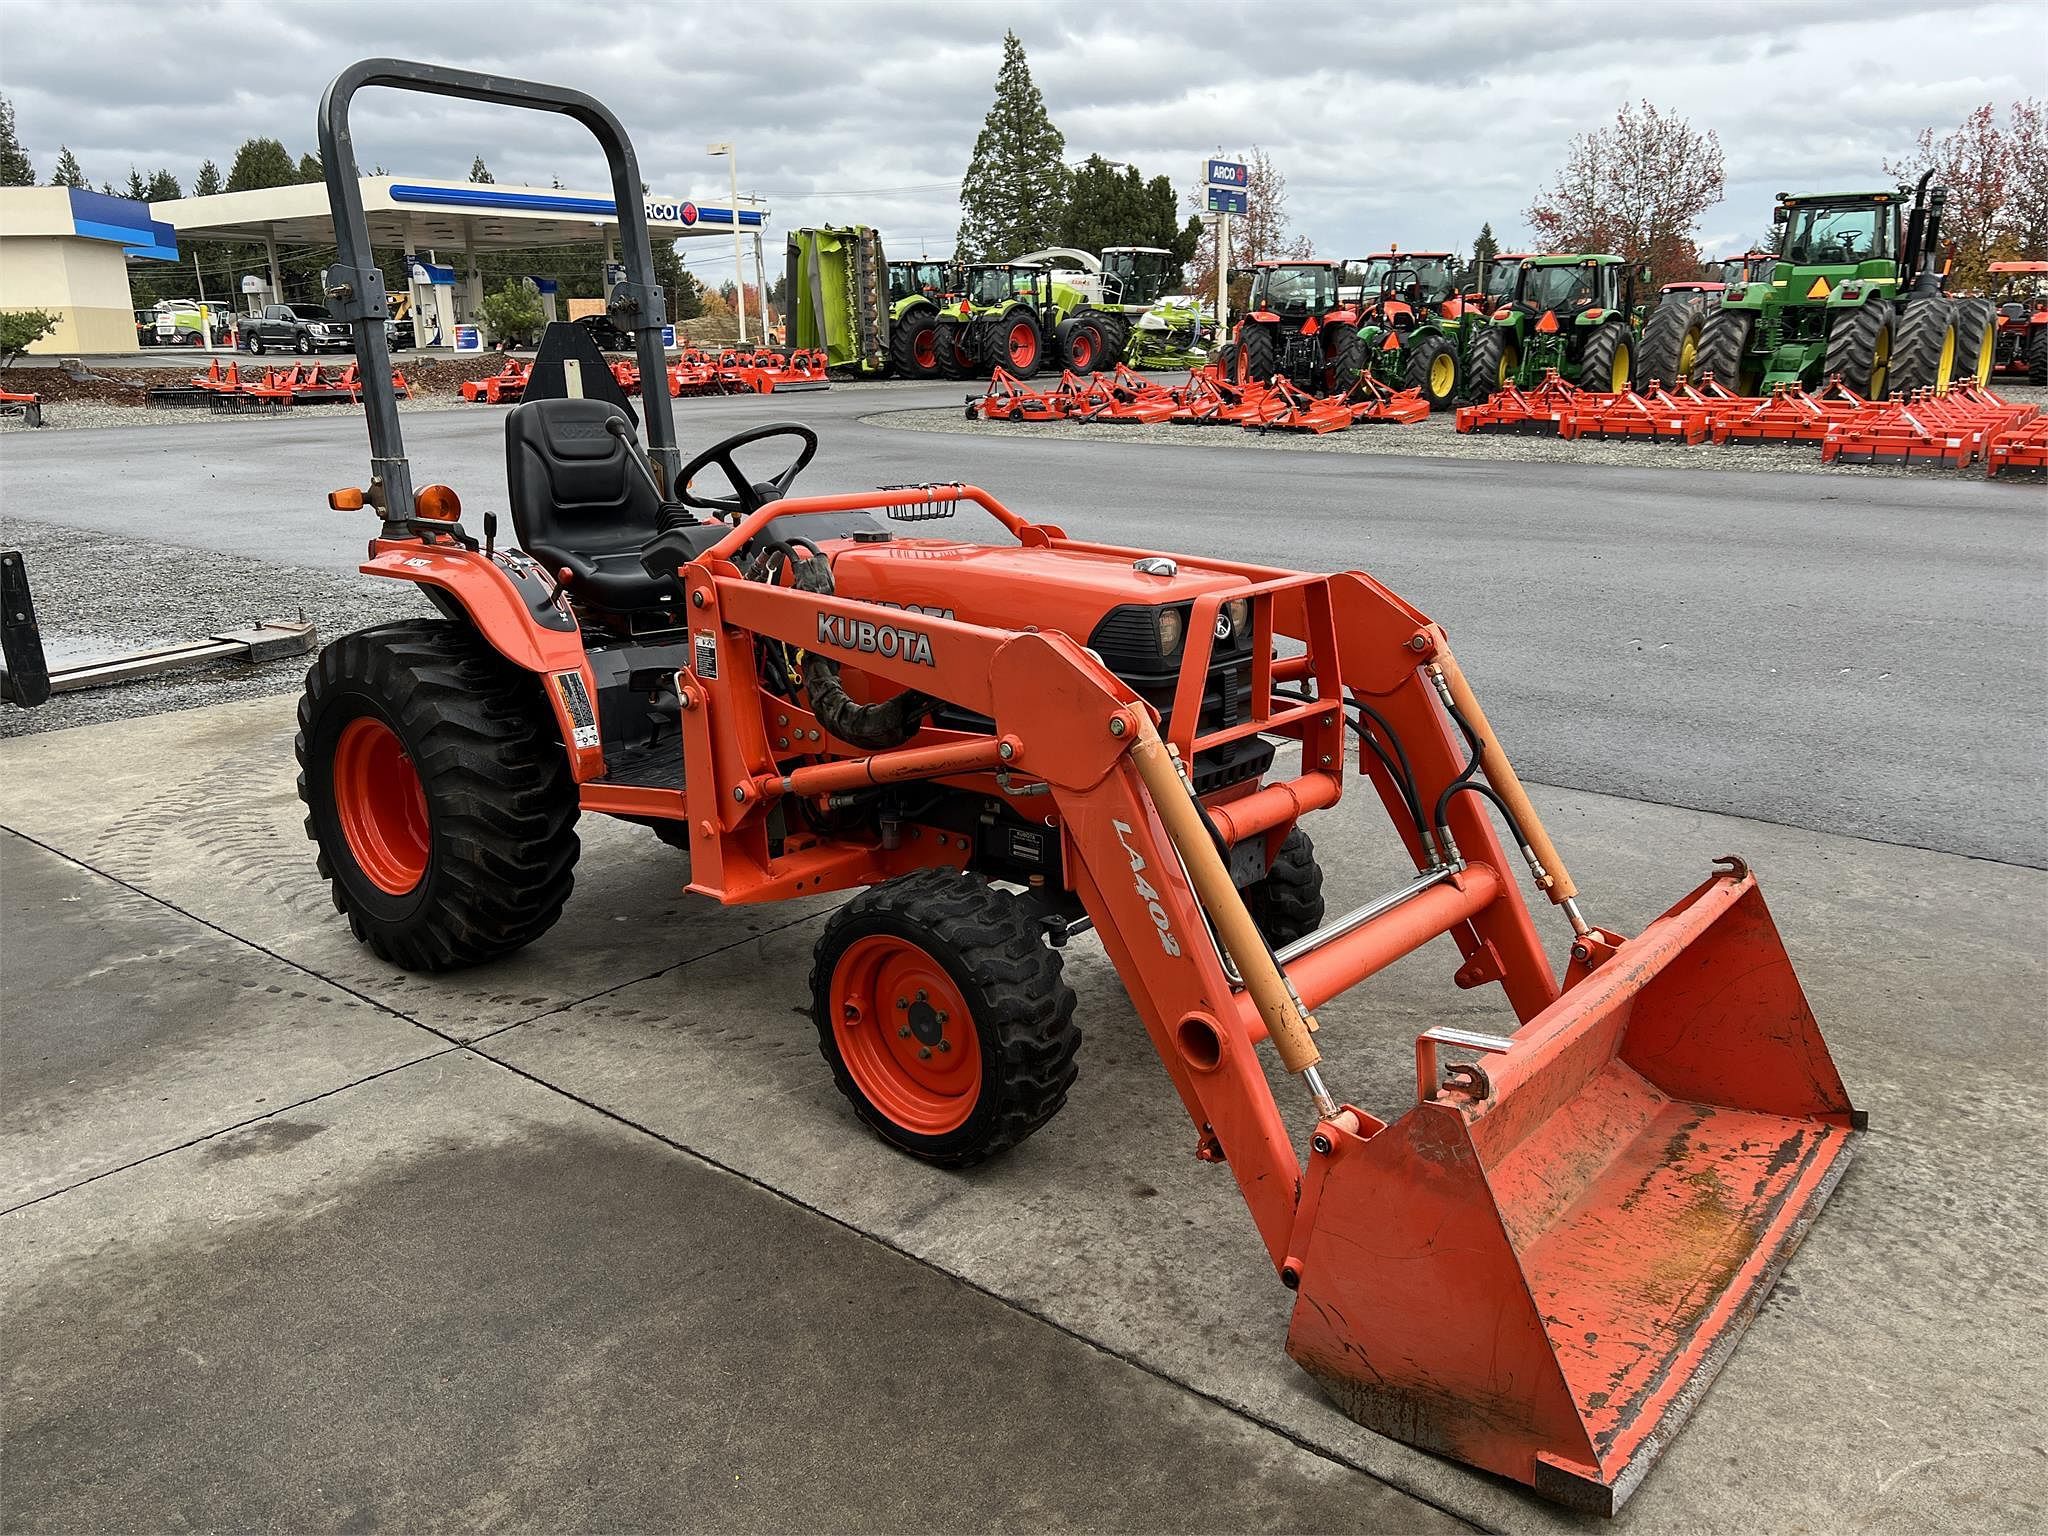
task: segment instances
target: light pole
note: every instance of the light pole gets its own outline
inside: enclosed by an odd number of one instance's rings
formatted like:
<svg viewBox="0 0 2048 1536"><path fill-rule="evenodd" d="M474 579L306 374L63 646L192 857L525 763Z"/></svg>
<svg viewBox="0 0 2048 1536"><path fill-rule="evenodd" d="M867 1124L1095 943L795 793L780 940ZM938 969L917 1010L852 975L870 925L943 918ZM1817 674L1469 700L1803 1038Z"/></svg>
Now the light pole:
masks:
<svg viewBox="0 0 2048 1536"><path fill-rule="evenodd" d="M731 192L729 208L732 222L735 263L735 310L738 316L738 340L741 347L747 343L746 307L744 299L744 263L737 176L736 151L732 141L707 144L707 155L723 156L728 159Z"/></svg>

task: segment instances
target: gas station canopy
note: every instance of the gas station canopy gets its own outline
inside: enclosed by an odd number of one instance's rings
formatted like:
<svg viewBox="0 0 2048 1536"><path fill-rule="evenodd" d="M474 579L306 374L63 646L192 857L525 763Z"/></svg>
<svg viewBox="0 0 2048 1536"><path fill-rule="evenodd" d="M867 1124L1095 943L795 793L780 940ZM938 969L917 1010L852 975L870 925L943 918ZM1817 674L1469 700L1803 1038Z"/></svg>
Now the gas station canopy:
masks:
<svg viewBox="0 0 2048 1536"><path fill-rule="evenodd" d="M359 180L373 245L403 251L530 248L593 241L617 234L616 207L610 195L579 191L376 176ZM288 245L332 245L335 239L324 183L310 183L153 203L152 217L172 226L181 240L267 241ZM734 210L651 193L644 200L650 236L656 240L732 234ZM765 221L766 209L746 208L737 213L743 230L759 229Z"/></svg>

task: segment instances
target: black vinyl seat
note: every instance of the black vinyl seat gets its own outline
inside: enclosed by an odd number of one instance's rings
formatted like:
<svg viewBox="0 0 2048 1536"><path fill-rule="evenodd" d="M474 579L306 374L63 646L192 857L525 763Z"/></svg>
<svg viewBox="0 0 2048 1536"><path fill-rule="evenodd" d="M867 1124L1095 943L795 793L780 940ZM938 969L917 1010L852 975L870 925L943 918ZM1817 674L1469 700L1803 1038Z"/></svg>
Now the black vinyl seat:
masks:
<svg viewBox="0 0 2048 1536"><path fill-rule="evenodd" d="M527 401L513 408L506 422L507 481L511 515L520 546L552 571L568 570L570 594L595 607L617 613L677 607L681 601L680 583L674 576L651 576L640 566L639 555L658 530L659 499L622 440L606 424L617 419L633 431L630 417L614 403L590 398L550 398Z"/></svg>

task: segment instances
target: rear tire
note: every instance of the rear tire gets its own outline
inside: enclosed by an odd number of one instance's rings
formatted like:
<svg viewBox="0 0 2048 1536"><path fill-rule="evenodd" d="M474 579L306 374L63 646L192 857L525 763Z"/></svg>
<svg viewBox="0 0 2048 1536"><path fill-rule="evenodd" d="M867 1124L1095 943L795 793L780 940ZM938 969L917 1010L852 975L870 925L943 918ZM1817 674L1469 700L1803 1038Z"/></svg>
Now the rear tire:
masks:
<svg viewBox="0 0 2048 1536"><path fill-rule="evenodd" d="M1511 380L1513 368L1508 362L1508 342L1503 328L1489 325L1473 343L1466 374L1467 399L1480 402L1489 398Z"/></svg>
<svg viewBox="0 0 2048 1536"><path fill-rule="evenodd" d="M1619 394L1630 389L1633 354L1632 335L1626 321L1614 321L1600 324L1582 346L1577 381L1579 388L1605 394Z"/></svg>
<svg viewBox="0 0 2048 1536"><path fill-rule="evenodd" d="M577 794L551 709L535 677L504 660L465 622L417 619L346 634L324 648L309 671L297 714L298 793L308 808L305 831L318 847L318 867L357 938L385 960L408 970L439 971L480 964L520 949L554 925L571 891L577 855Z"/></svg>
<svg viewBox="0 0 2048 1536"><path fill-rule="evenodd" d="M892 325L890 339L891 362L893 370L899 377L925 379L937 377L941 371L936 342L938 323L936 315L928 309L913 309Z"/></svg>
<svg viewBox="0 0 2048 1536"><path fill-rule="evenodd" d="M1074 1079L1081 1034L1073 1019L1076 998L1063 979L1061 957L1045 944L1031 903L954 869L926 869L868 888L833 914L816 946L810 983L820 1047L839 1089L863 1121L891 1146L938 1166L956 1168L978 1163L1023 1141L1061 1109Z"/></svg>
<svg viewBox="0 0 2048 1536"><path fill-rule="evenodd" d="M1310 837L1298 825L1288 833L1266 877L1245 888L1243 894L1247 909L1270 946L1279 949L1314 931L1321 926L1326 909L1322 893L1323 877Z"/></svg>
<svg viewBox="0 0 2048 1536"><path fill-rule="evenodd" d="M1709 308L1697 294L1671 294L1663 297L1643 328L1637 349L1634 371L1634 388L1641 390L1660 384L1667 389L1682 388L1697 361Z"/></svg>
<svg viewBox="0 0 2048 1536"><path fill-rule="evenodd" d="M1269 329L1260 323L1244 327L1238 342L1239 354L1242 358L1247 380L1261 384L1270 384L1279 371L1279 353L1276 339Z"/></svg>
<svg viewBox="0 0 2048 1536"><path fill-rule="evenodd" d="M1846 387L1868 400L1882 400L1890 390L1894 336L1894 311L1889 301L1872 298L1858 309L1839 316L1829 328L1823 360L1823 381L1839 375Z"/></svg>
<svg viewBox="0 0 2048 1536"><path fill-rule="evenodd" d="M1340 322L1325 327L1323 333L1325 362L1324 377L1325 393L1339 397L1348 392L1368 366L1368 346L1356 327Z"/></svg>
<svg viewBox="0 0 2048 1536"><path fill-rule="evenodd" d="M1216 351L1213 363L1219 377L1225 382L1236 383L1240 359L1240 349L1235 341L1223 343Z"/></svg>
<svg viewBox="0 0 2048 1536"><path fill-rule="evenodd" d="M1419 390L1433 412L1453 409L1464 381L1459 370L1456 350L1443 336L1427 332L1409 347L1404 361L1403 380L1405 387Z"/></svg>
<svg viewBox="0 0 2048 1536"><path fill-rule="evenodd" d="M2029 382L2035 385L2048 385L2048 328L2036 332L2028 341L2025 352Z"/></svg>
<svg viewBox="0 0 2048 1536"><path fill-rule="evenodd" d="M974 377L977 372L972 354L965 344L964 328L959 321L942 319L937 325L934 338L934 344L940 373L947 379L964 380Z"/></svg>
<svg viewBox="0 0 2048 1536"><path fill-rule="evenodd" d="M1943 295L1931 294L1911 299L1902 308L1895 325L1891 377L1891 392L1900 396L1920 389L1929 389L1944 394L1959 370L1959 343L1955 305Z"/></svg>
<svg viewBox="0 0 2048 1536"><path fill-rule="evenodd" d="M1957 332L1956 379L1971 379L1980 386L1988 386L1996 359L1997 308L1987 297L1959 301L1955 306Z"/></svg>
<svg viewBox="0 0 2048 1536"><path fill-rule="evenodd" d="M261 356L265 350L265 345L262 336L252 331L248 338L248 351L253 356Z"/></svg>
<svg viewBox="0 0 2048 1536"><path fill-rule="evenodd" d="M1750 353L1756 322L1754 312L1719 307L1705 317L1690 383L1701 384L1711 378L1736 395L1751 396L1757 394L1760 376Z"/></svg>

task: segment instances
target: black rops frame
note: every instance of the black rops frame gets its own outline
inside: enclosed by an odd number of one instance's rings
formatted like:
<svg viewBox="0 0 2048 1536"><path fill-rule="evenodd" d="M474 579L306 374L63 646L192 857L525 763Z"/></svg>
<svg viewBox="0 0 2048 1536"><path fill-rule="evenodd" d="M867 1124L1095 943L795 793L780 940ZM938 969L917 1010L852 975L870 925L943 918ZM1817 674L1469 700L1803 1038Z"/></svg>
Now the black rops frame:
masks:
<svg viewBox="0 0 2048 1536"><path fill-rule="evenodd" d="M318 117L320 152L336 234L337 262L326 273L325 288L331 309L351 323L372 453L372 497L390 532L402 529L414 516L414 490L397 408L385 324L388 317L386 285L372 253L349 125L349 110L356 92L365 87L385 87L564 114L589 129L604 151L611 175L627 279L613 291L607 310L615 323L635 336L648 452L667 488L673 489L680 463L661 337L665 319L662 295L656 283L637 158L625 129L609 109L592 97L572 89L404 60L370 58L342 70L323 94Z"/></svg>

